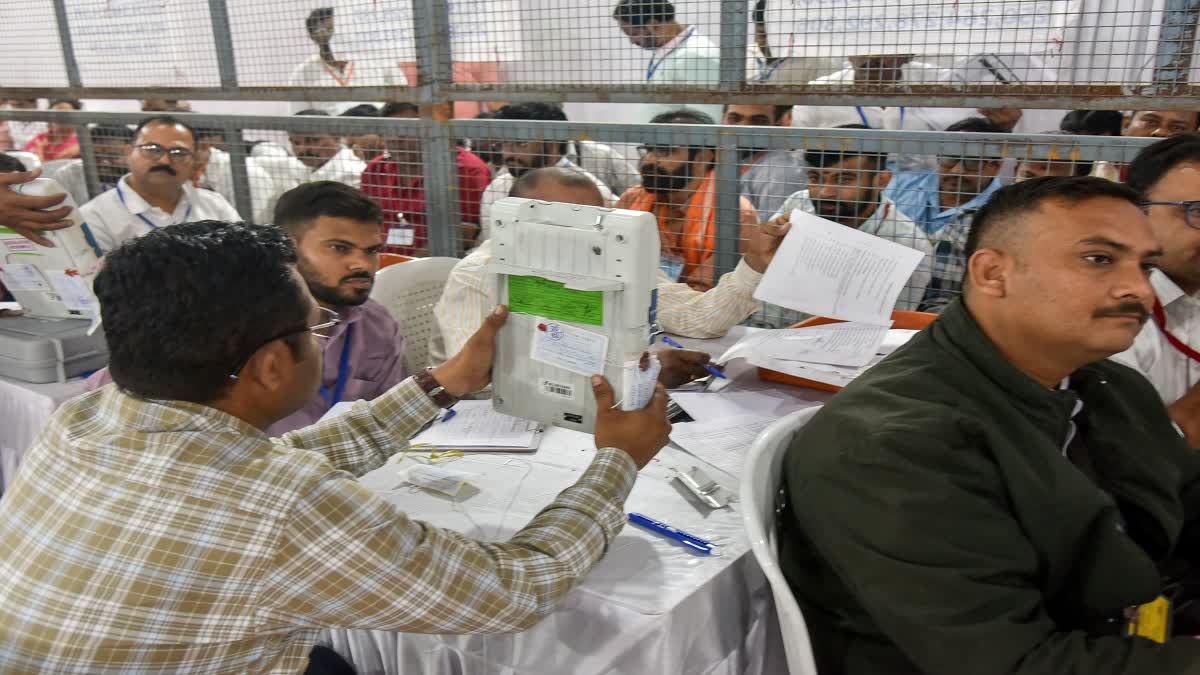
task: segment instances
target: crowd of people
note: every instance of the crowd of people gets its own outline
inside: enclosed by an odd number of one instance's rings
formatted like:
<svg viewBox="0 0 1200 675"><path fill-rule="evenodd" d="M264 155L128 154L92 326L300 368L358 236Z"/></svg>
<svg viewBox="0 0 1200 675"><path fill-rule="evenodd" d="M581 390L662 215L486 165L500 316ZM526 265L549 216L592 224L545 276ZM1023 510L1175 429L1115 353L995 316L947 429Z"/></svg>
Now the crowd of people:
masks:
<svg viewBox="0 0 1200 675"><path fill-rule="evenodd" d="M74 124L8 122L0 136L0 224L45 245L44 232L68 225L60 196L26 196L4 188L31 180L40 165L76 198L89 240L104 262L94 281L110 362L53 415L0 502L0 666L3 672L341 672L336 655L314 648L320 626L456 634L521 631L553 611L607 550L625 521L623 504L641 470L668 441L667 390L707 375L710 355L685 349L661 350L659 386L644 410L622 411L606 378L593 376L597 450L590 467L508 542L485 542L417 522L354 480L388 460L441 411L490 386L496 335L508 317L493 273L492 208L505 196L654 213L661 250L656 282L657 327L676 335L712 339L749 320L782 329L809 317L753 297L800 211L923 253L894 308L936 314L928 328L838 393L796 434L783 460L777 519L780 564L805 616L820 673L833 675L1186 674L1200 670L1200 285L1200 114L1180 110L1073 111L1049 134L1154 138L1128 163L1012 157L1001 149L925 155L863 140L871 129L986 134L997 149L1026 116L1019 108L832 107L745 104L657 107L631 150L585 138L545 140L537 126L570 121L558 102L519 102L474 111L503 134L454 142L454 220L436 221L427 205L427 147L406 122L385 133L341 132L333 117L418 120L430 110L408 103L306 102L294 111L312 127L230 149L232 133L190 125L186 101L149 101L140 124L87 126L100 194L89 194ZM448 228L461 254L434 309L429 363L409 371L404 329L372 295L382 253L425 257ZM650 51L648 82L713 84L720 78L716 47L660 0L619 0L611 16L631 43ZM911 56L856 57L816 82L925 83L948 75ZM355 64L332 53L333 9L310 14L305 28L319 52L292 74L297 87L351 82ZM692 124L835 130L808 140L801 131L740 130L736 186L719 186L716 146L680 142ZM715 266L721 233L738 230L738 261L731 271ZM232 157L245 157L250 213L238 213ZM719 222L718 193L737 190L736 222ZM413 80L398 63L375 85L394 86ZM354 402L347 414L316 424L337 403ZM80 110L78 101L52 101L50 109ZM1170 616L1156 629L1147 616L1157 610Z"/></svg>

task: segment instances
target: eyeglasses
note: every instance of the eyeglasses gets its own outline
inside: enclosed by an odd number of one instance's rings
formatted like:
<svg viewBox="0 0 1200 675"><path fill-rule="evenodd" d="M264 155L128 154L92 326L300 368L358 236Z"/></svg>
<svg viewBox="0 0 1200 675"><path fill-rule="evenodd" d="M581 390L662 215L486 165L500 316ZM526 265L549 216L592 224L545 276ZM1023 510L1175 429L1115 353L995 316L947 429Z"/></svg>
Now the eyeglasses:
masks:
<svg viewBox="0 0 1200 675"><path fill-rule="evenodd" d="M236 380L246 364L259 349L272 342L305 333L311 333L315 336L322 339L328 339L332 337L334 329L341 321L340 316L334 311L321 307L320 309L323 314L325 321L309 327L288 330L274 336L260 343L252 349L241 359L229 375L229 379Z"/></svg>
<svg viewBox="0 0 1200 675"><path fill-rule="evenodd" d="M1192 228L1200 229L1200 200L1188 200L1186 201L1145 201L1141 202L1143 209L1155 205L1177 206L1182 207L1185 223Z"/></svg>
<svg viewBox="0 0 1200 675"><path fill-rule="evenodd" d="M673 154L674 148L668 145L639 145L637 148L639 158L644 158L649 155L653 155L658 158L668 158Z"/></svg>
<svg viewBox="0 0 1200 675"><path fill-rule="evenodd" d="M148 159L157 160L162 158L164 154L168 156L171 163L179 163L189 161L193 159L194 155L193 151L187 148L177 147L167 148L155 143L149 143L137 146L137 150Z"/></svg>

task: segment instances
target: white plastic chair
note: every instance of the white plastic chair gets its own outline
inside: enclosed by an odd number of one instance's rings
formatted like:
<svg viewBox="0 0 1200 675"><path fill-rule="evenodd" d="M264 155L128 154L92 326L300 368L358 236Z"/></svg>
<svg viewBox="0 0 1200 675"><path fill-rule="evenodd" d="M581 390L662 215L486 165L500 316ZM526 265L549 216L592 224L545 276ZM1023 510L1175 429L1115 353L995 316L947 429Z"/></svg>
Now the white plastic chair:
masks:
<svg viewBox="0 0 1200 675"><path fill-rule="evenodd" d="M761 432L749 450L744 467L739 491L744 525L751 543L753 553L770 585L774 598L790 675L818 675L805 620L779 565L775 533L776 507L776 496L781 484L783 458L796 433L820 410L820 405L792 413L780 419Z"/></svg>
<svg viewBox="0 0 1200 675"><path fill-rule="evenodd" d="M428 346L431 335L438 330L432 309L440 298L446 282L458 259L446 257L432 257L417 259L383 268L377 273L371 298L384 305L399 324L405 343L405 365L408 372L413 373L430 365Z"/></svg>

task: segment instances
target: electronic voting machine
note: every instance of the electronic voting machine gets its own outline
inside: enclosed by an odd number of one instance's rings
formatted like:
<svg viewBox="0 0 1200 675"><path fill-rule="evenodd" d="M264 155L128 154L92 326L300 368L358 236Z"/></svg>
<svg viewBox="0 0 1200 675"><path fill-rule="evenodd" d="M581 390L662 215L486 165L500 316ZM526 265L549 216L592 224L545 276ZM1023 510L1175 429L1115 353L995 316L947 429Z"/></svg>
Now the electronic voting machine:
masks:
<svg viewBox="0 0 1200 675"><path fill-rule="evenodd" d="M493 374L493 404L498 412L591 433L595 427L595 403L589 376L599 373L605 375L613 387L615 399L626 409L641 408L653 393L657 360L646 356L654 321L660 236L652 213L505 197L491 207L493 258L486 271L495 275L500 304L507 304L511 313L499 336Z"/></svg>
<svg viewBox="0 0 1200 675"><path fill-rule="evenodd" d="M99 268L100 260L87 239L78 209L69 195L63 203L72 207L68 218L75 224L65 229L41 232L43 236L54 244L53 248L38 245L9 228L0 227L0 279L29 316L38 318L91 320L100 310L92 291L92 279ZM13 192L42 196L67 192L57 182L46 178L39 178L33 181L12 186Z"/></svg>

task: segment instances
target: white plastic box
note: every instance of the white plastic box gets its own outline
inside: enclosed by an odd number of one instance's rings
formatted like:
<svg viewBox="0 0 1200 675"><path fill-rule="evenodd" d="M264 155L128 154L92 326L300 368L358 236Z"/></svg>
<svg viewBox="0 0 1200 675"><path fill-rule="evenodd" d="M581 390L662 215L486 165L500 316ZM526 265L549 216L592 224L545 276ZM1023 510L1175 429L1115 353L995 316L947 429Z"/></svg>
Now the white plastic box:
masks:
<svg viewBox="0 0 1200 675"><path fill-rule="evenodd" d="M595 403L589 373L551 365L534 357L534 352L558 334L591 342L590 336L602 336L608 341L602 369L620 400L625 362L637 359L648 348L655 310L659 241L656 219L650 213L505 197L492 206L491 239L494 255L487 271L495 275L500 302L509 306L511 314L498 338L493 377L493 403L498 412L591 433L595 426Z"/></svg>

